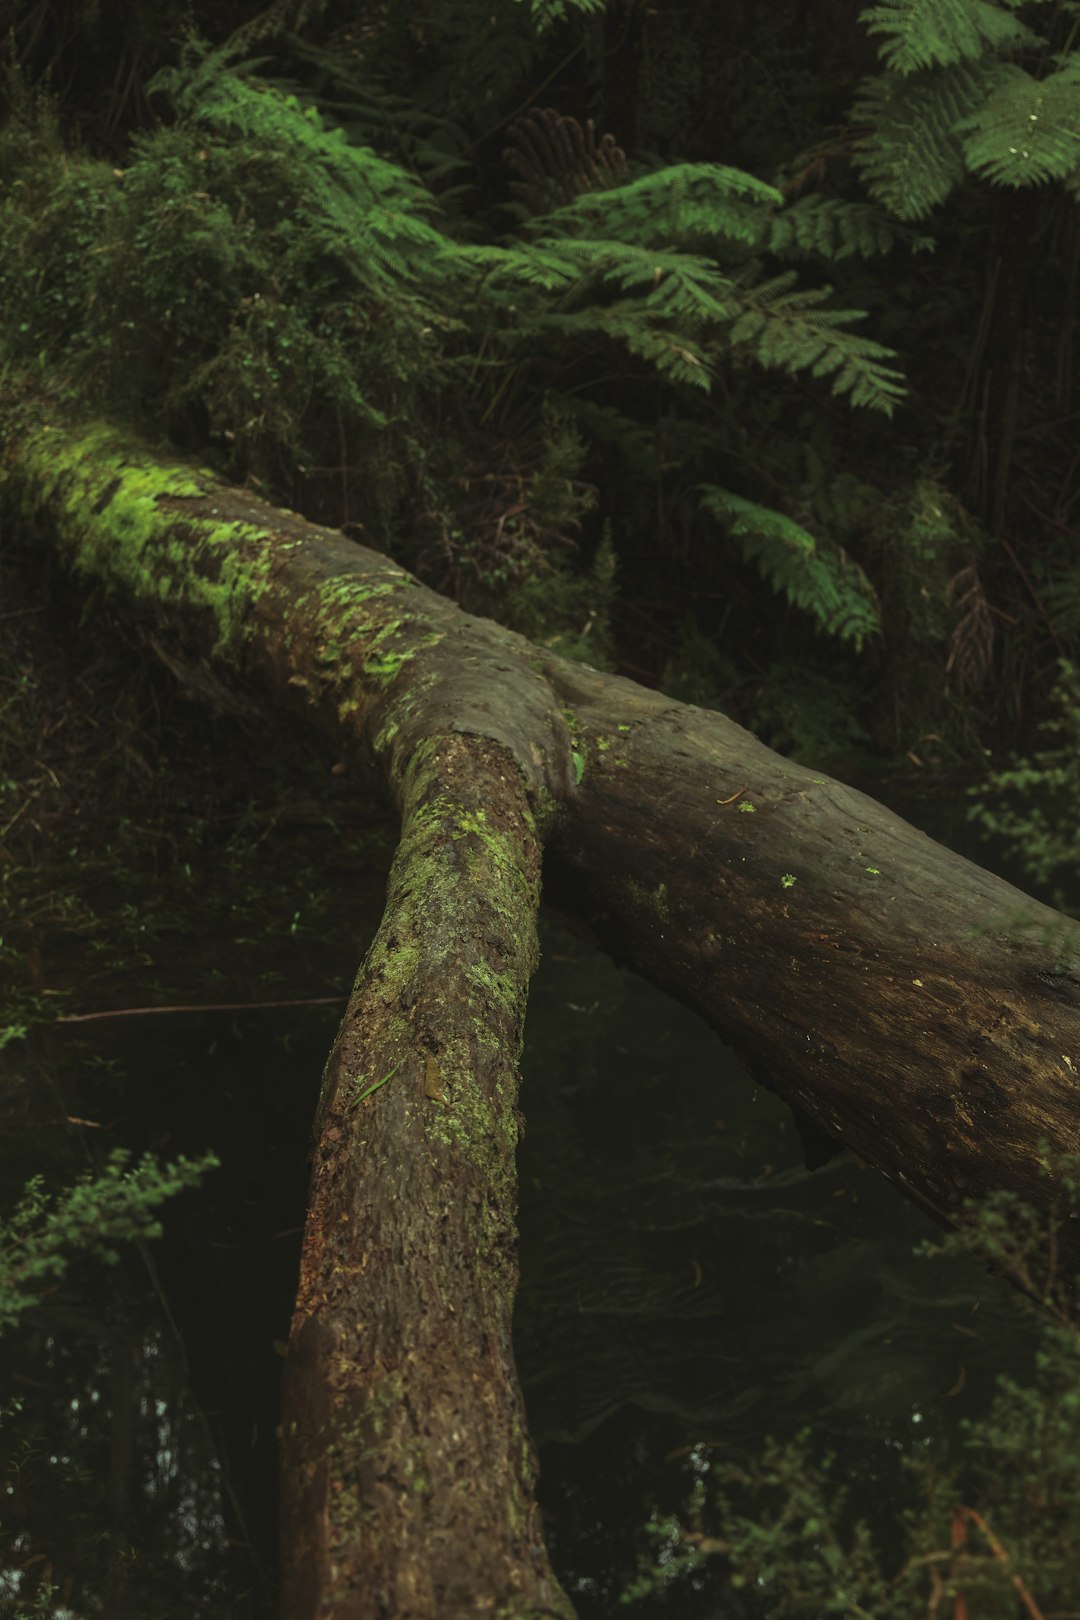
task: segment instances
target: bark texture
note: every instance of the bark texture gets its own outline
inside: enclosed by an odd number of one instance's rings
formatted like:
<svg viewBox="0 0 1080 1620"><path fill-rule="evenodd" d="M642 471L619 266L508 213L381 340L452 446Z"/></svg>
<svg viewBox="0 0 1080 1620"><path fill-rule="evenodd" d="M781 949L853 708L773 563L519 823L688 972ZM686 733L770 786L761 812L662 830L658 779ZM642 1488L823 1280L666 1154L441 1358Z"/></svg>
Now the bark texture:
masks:
<svg viewBox="0 0 1080 1620"><path fill-rule="evenodd" d="M286 1620L456 1620L479 1615L569 1615L543 1549L509 1333L514 1283L516 1061L535 939L541 849L549 891L618 957L700 1011L772 1085L944 1220L968 1197L1005 1186L1045 1209L1055 1194L1043 1150L1080 1152L1080 929L927 838L861 794L774 755L733 722L558 659L438 598L386 559L187 467L166 466L105 429L77 430L24 413L6 434L0 513L26 529L38 525L74 566L108 585L181 678L224 701L254 703L276 724L285 711L332 740L360 789L386 792L401 812L402 834L381 929L364 963L327 1068L317 1124L312 1194L284 1395L284 1524ZM1056 1263L1077 1263L1066 1233Z"/></svg>
<svg viewBox="0 0 1080 1620"><path fill-rule="evenodd" d="M362 968L326 1071L299 1289L287 1364L284 1415L285 1614L298 1620L330 1614L357 1620L467 1615L569 1615L572 1611L548 1569L533 1488L533 1463L512 1354L511 1321L516 1282L517 1067L528 980L536 961L535 914L539 896L540 845L519 774L499 746L455 735L419 749L407 785L401 838L381 927Z"/></svg>
<svg viewBox="0 0 1080 1620"><path fill-rule="evenodd" d="M1055 1197L1045 1155L1080 1152L1080 931L1077 924L953 853L855 789L782 759L732 722L580 668L551 673L588 761L581 793L568 796L549 845L550 888L586 917L601 943L704 1016L774 1088L944 1221L956 1217L964 1199L1007 1187L1044 1210ZM1078 1245L1066 1235L1058 1263L1075 1268Z"/></svg>

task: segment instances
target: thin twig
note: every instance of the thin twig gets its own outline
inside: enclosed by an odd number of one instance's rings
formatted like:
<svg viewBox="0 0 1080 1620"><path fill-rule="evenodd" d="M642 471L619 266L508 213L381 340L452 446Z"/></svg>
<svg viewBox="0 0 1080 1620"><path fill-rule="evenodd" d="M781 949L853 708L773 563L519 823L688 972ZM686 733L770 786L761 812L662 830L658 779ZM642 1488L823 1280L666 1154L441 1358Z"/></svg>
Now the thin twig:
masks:
<svg viewBox="0 0 1080 1620"><path fill-rule="evenodd" d="M55 1022L66 1024L96 1021L132 1016L146 1016L279 1008L339 1004L348 999L342 995L320 997L246 1002L139 1007L94 1011L85 1013L60 1015Z"/></svg>
<svg viewBox="0 0 1080 1620"><path fill-rule="evenodd" d="M981 1530L988 1543L995 1558L1008 1567L1011 1562L1009 1556L983 1517L977 1510L961 1505L955 1509L956 1514L964 1516ZM1009 1578L1021 1602L1033 1620L1046 1620L1037 1603L1018 1573L1010 1571Z"/></svg>

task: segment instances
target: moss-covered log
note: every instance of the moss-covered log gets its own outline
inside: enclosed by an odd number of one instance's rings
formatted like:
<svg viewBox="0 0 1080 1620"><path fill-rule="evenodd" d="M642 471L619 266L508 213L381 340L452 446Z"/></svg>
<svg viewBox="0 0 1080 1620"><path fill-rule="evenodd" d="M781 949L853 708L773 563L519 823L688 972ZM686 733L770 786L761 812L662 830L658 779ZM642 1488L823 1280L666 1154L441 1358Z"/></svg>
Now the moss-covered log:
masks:
<svg viewBox="0 0 1080 1620"><path fill-rule="evenodd" d="M297 1303L287 1363L284 1410L285 1615L290 1616L566 1615L571 1612L547 1566L532 1483L532 1460L510 1342L516 1280L516 1069L528 980L536 961L535 913L539 898L540 843L520 776L498 744L453 734L417 748L405 781L401 835L380 930L364 962L326 1071Z"/></svg>
<svg viewBox="0 0 1080 1620"><path fill-rule="evenodd" d="M781 759L732 722L556 658L487 622L469 618L384 558L188 468L167 466L108 432L8 421L0 500L4 521L47 536L76 568L105 583L182 679L259 708L271 726L287 713L330 738L360 789L387 793L403 828L383 923L364 964L328 1066L319 1110L312 1196L287 1374L284 1418L287 1616L398 1620L570 1612L547 1566L530 1487L531 1463L508 1341L514 1270L515 1062L531 965L541 849L550 893L619 956L701 1012L778 1091L945 1220L969 1197L1007 1187L1045 1209L1056 1194L1045 1153L1080 1152L1080 932L1074 924L938 846L860 793ZM1076 1263L1065 1240L1056 1263Z"/></svg>

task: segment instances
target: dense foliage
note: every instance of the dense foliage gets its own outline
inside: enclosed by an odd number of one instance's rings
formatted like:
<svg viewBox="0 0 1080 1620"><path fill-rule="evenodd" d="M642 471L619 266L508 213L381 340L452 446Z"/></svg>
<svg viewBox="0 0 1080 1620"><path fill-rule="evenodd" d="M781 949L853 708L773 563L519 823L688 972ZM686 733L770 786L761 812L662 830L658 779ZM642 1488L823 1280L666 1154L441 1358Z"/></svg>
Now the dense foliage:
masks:
<svg viewBox="0 0 1080 1620"><path fill-rule="evenodd" d="M1063 1165L1061 1208L1045 1222L1011 1195L999 1194L982 1207L968 1204L968 1225L938 1244L924 1246L928 1256L977 1250L1017 1284L1047 1318L1030 1381L1001 1376L985 1417L960 1423L960 1446L949 1446L930 1414L914 1410L908 1435L895 1441L898 1465L887 1516L857 1499L839 1460L809 1429L785 1442L769 1441L755 1459L733 1461L721 1447L700 1446L693 1455L695 1481L682 1512L652 1516L640 1573L621 1596L629 1611L659 1592L671 1604L703 1589L702 1572L711 1567L730 1596L724 1613L775 1616L787 1620L831 1614L899 1620L922 1611L973 1612L1006 1620L1023 1611L1033 1616L1073 1611L1080 1591L1075 1551L1080 1500L1075 1472L1080 1438L1080 1302L1075 1279L1045 1266L1046 1238L1076 1217L1080 1164Z"/></svg>
<svg viewBox="0 0 1080 1620"><path fill-rule="evenodd" d="M0 1225L0 1333L16 1324L24 1311L39 1303L50 1281L64 1274L72 1254L87 1253L111 1265L118 1261L118 1245L131 1241L143 1241L161 1236L161 1225L153 1211L170 1197L197 1183L217 1162L212 1153L195 1162L183 1157L164 1167L148 1154L136 1166L129 1166L129 1154L123 1148L112 1151L100 1176L87 1173L59 1195L49 1193L40 1174L30 1179L12 1215Z"/></svg>
<svg viewBox="0 0 1080 1620"><path fill-rule="evenodd" d="M174 19L125 14L127 76L117 78L106 122L86 94L114 46L94 8L71 16L41 0L14 30L14 114L4 139L1 272L9 362L50 364L83 398L132 418L397 556L463 602L599 663L614 660L695 700L723 704L780 746L820 761L878 746L930 763L1005 738L1045 695L1048 654L1070 650L1068 528L1073 479L1066 442L1075 337L1066 302L1077 259L1077 61L1073 7L963 0L896 0L853 21L842 7L735 8L723 40L702 0L652 9L634 0L472 6L440 0L401 10L279 1L252 18L239 6L194 13L207 38L179 45Z"/></svg>

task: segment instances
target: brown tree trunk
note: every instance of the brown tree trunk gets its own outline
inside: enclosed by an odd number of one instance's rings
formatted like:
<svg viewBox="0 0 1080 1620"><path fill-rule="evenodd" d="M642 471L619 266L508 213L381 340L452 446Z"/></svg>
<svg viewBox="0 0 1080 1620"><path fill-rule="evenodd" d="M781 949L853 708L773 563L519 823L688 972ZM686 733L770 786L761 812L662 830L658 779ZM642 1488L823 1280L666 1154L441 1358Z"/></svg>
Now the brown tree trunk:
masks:
<svg viewBox="0 0 1080 1620"><path fill-rule="evenodd" d="M700 1011L776 1089L944 1220L957 1215L964 1198L1004 1186L1046 1211L1057 1194L1045 1153L1080 1152L1080 932L1076 925L937 845L861 794L774 755L732 722L559 659L457 609L381 557L188 468L167 467L105 430L77 431L23 414L3 450L0 510L10 523L41 528L75 566L107 584L181 678L226 702L255 705L275 723L288 711L332 741L358 786L388 793L403 825L382 925L361 970L323 1081L307 1232L286 1376L283 1426L286 1619L430 1620L571 1614L546 1560L532 1489L533 1466L508 1338L514 1283L516 1064L534 937L541 849L551 894L619 957ZM1061 1242L1056 1264L1075 1266L1075 1243Z"/></svg>
<svg viewBox="0 0 1080 1620"><path fill-rule="evenodd" d="M292 1620L325 1615L404 1620L477 1614L566 1616L573 1612L548 1568L533 1490L533 1464L512 1354L511 1321L516 1282L516 1070L528 980L535 963L541 846L520 776L500 746L458 733L418 749L405 791L402 833L381 926L361 971L325 1074L299 1290L287 1363L284 1408L284 1613Z"/></svg>

